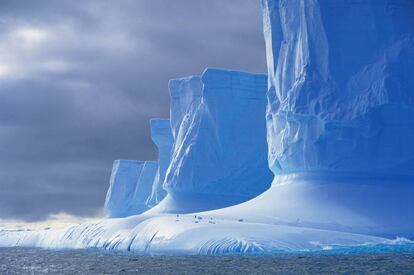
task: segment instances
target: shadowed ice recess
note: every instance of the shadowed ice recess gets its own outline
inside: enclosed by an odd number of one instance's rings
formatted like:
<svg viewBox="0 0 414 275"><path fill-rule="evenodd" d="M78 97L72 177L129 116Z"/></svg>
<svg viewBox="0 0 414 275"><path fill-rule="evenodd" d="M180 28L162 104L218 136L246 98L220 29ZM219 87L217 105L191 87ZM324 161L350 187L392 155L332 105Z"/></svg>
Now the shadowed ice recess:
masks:
<svg viewBox="0 0 414 275"><path fill-rule="evenodd" d="M171 111L169 120L151 120L152 137L159 150L159 162L115 160L105 205L109 218L97 222L74 225L64 229L0 231L0 246L36 246L50 248L83 248L96 247L111 250L126 250L146 254L201 254L331 252L340 253L413 250L414 224L414 77L414 1L407 0L262 0L262 6L268 68L268 76L220 69L207 69L199 76L170 80Z"/></svg>

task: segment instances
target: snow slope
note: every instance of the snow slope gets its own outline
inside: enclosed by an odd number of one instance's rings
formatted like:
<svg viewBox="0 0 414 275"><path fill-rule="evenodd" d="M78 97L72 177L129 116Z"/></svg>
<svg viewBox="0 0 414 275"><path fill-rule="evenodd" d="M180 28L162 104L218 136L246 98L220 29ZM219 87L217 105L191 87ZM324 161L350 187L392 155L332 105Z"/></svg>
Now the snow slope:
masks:
<svg viewBox="0 0 414 275"><path fill-rule="evenodd" d="M225 220L215 217L203 215L164 215L156 217L135 216L119 219L110 219L95 223L76 225L66 229L60 230L26 231L0 231L0 241L2 246L33 246L47 248L101 248L109 250L118 250L133 251L138 253L154 255L200 254L205 255L259 253L298 252L320 251L330 249L346 247L367 246L392 243L390 241L382 238L353 234L299 227L245 222L236 220Z"/></svg>

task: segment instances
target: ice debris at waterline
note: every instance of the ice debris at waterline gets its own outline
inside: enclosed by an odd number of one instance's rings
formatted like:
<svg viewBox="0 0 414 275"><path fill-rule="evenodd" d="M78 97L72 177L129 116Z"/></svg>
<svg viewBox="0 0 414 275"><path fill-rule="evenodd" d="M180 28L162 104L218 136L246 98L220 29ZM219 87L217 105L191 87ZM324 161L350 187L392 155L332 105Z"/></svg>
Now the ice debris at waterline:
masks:
<svg viewBox="0 0 414 275"><path fill-rule="evenodd" d="M268 70L267 89L263 75L213 69L208 69L200 76L172 80L169 85L171 97L171 118L164 130L170 131L170 138L153 138L160 151L157 176L140 186L138 172L141 162L129 163L130 170L116 170L127 166L128 162L116 163L108 194L107 207L119 210L121 216L129 215L131 209L139 214L138 205L155 206L142 214L75 225L65 229L36 231L0 231L0 246L35 246L53 248L84 248L93 247L133 251L146 254L198 254L265 253L336 250L354 251L361 247L380 247L396 245L414 246L410 238L414 237L414 88L414 15L414 2L410 0L336 0L262 0Z"/></svg>

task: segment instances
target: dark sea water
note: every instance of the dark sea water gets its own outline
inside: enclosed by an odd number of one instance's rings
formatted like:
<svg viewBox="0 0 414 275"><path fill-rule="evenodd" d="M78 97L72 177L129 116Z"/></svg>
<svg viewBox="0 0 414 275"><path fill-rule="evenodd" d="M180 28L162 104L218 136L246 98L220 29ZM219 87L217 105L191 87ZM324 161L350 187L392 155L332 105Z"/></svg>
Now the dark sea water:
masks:
<svg viewBox="0 0 414 275"><path fill-rule="evenodd" d="M414 274L414 252L409 251L369 253L335 254L306 254L262 256L142 256L130 253L123 253L107 252L99 250L48 250L28 248L0 248L0 274L144 274L315 274L319 273L328 274L409 274Z"/></svg>

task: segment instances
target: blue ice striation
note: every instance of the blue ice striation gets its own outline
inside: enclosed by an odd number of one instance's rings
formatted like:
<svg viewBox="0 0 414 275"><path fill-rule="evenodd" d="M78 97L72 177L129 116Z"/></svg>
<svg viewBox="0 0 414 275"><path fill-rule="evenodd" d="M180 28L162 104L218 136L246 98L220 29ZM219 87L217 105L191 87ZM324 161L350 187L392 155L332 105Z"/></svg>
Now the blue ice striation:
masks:
<svg viewBox="0 0 414 275"><path fill-rule="evenodd" d="M414 121L414 2L409 0L261 0L268 69L268 75L208 68L201 75L171 80L168 84L171 98L170 119L151 120L151 136L159 151L158 162L115 161L105 206L110 218L60 229L40 230L0 230L0 246L36 246L50 248L83 248L96 247L111 250L126 250L144 254L249 254L333 251L338 254L359 251L379 251L391 247L413 250L414 240Z"/></svg>

